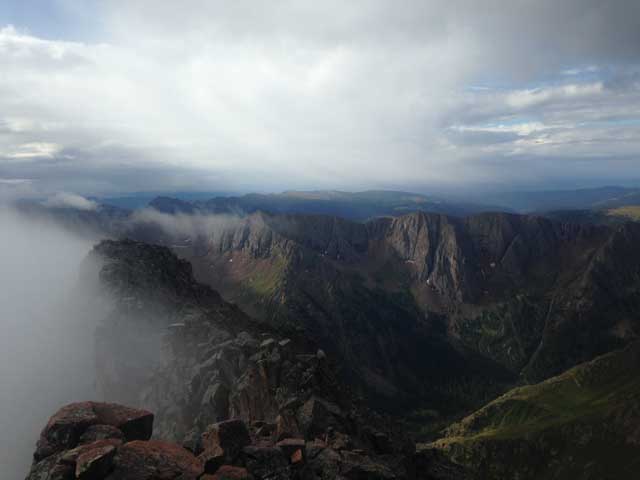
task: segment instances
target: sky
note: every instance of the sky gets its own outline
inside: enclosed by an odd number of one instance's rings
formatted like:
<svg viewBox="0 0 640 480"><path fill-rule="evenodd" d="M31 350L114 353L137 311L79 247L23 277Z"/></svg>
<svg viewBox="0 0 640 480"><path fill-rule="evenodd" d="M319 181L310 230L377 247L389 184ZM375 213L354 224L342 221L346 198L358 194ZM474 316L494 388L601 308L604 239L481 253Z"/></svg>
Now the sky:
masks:
<svg viewBox="0 0 640 480"><path fill-rule="evenodd" d="M388 188L423 191L433 188L572 188L614 184L640 186L640 3L636 0L492 0L318 1L115 0L4 0L0 5L0 190L62 194L109 195L140 191L278 191L290 189L355 189Z"/></svg>

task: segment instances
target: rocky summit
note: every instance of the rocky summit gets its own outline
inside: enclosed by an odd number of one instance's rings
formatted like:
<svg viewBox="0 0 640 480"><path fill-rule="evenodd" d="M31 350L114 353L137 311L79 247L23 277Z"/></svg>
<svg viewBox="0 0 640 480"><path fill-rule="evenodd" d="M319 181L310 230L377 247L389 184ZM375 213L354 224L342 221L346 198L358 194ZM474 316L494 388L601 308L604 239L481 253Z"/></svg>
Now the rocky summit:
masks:
<svg viewBox="0 0 640 480"><path fill-rule="evenodd" d="M191 450L178 444L150 438L152 434L153 413L114 404L86 402L67 405L53 415L42 432L32 467L26 480L156 480L271 479L275 480L298 479L394 479L407 478L426 479L465 478L464 471L442 459L408 452L404 455L394 454L392 445L380 437L375 451L362 444L353 444L350 437L339 432L340 428L294 437L288 432L282 432L284 437L277 440L265 422L256 421L249 425L238 419L231 419L209 425L198 441L198 447ZM315 417L313 406L307 413Z"/></svg>

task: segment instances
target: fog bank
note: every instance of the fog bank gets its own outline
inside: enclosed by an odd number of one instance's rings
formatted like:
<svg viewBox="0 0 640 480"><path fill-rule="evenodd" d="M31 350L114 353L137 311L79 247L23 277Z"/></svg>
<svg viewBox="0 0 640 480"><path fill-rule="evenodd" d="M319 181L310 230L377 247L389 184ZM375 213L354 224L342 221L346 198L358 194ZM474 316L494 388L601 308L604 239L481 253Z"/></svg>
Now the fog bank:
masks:
<svg viewBox="0 0 640 480"><path fill-rule="evenodd" d="M63 404L75 401L93 399L95 395L93 345L93 333L99 316L88 303L94 297L87 292L78 291L78 267L93 245L89 239L76 236L48 222L24 218L0 205L0 477L4 479L24 478L27 474L38 435L50 415Z"/></svg>

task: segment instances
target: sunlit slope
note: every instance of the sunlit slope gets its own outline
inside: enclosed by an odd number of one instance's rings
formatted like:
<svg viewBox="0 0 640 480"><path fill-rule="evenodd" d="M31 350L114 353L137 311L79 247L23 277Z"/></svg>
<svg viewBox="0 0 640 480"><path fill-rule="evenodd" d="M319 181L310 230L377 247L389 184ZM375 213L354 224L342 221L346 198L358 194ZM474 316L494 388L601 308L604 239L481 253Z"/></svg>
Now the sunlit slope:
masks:
<svg viewBox="0 0 640 480"><path fill-rule="evenodd" d="M627 206L611 209L607 211L607 215L615 217L621 217L628 220L636 221L640 221L640 204L635 206Z"/></svg>
<svg viewBox="0 0 640 480"><path fill-rule="evenodd" d="M527 479L636 479L640 470L640 346L637 342L622 350L607 354L539 384L517 388L500 397L448 429L447 436L431 445L443 451L457 462L472 467L482 479L512 478Z"/></svg>

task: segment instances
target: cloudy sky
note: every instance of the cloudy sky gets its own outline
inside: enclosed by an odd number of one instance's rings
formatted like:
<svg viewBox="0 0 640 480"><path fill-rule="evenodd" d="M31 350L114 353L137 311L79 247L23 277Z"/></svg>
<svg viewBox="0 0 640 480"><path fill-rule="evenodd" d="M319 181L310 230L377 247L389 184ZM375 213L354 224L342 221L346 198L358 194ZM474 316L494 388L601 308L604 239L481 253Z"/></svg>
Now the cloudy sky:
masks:
<svg viewBox="0 0 640 480"><path fill-rule="evenodd" d="M416 190L438 186L450 188L490 185L502 188L572 187L640 183L640 3L636 0L503 0L337 1L93 0L5 0L0 3L0 187L89 194L158 190L272 191L297 188L402 188Z"/></svg>

